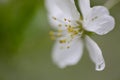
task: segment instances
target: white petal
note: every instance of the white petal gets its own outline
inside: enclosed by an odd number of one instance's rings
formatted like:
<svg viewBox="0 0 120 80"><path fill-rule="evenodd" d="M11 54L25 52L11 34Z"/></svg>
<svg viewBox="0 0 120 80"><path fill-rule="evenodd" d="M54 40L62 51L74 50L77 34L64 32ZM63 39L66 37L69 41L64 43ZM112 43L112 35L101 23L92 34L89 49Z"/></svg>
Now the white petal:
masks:
<svg viewBox="0 0 120 80"><path fill-rule="evenodd" d="M59 41L56 42L53 49L53 55L52 53L53 60L55 63L56 64L61 68L64 68L68 66L77 64L78 62L81 58L83 51L83 44L82 40L78 39L80 40L74 40L71 42L69 43L71 44L60 44ZM70 48L67 48L67 46L70 46Z"/></svg>
<svg viewBox="0 0 120 80"><path fill-rule="evenodd" d="M91 17L89 18L95 18L93 17L97 16L109 15L109 12L107 8L103 6L94 6L91 10L91 15L90 13Z"/></svg>
<svg viewBox="0 0 120 80"><path fill-rule="evenodd" d="M109 15L109 13L107 9L105 7L101 6L95 6L97 7L93 7L90 14L89 13L89 18L88 16L87 20L85 20L84 24L83 24L85 29L88 31L95 32L97 34L102 35L106 34L112 30L113 30L114 26L115 26L115 22L113 17Z"/></svg>
<svg viewBox="0 0 120 80"><path fill-rule="evenodd" d="M90 37L86 36L85 38L86 44L86 46L89 52L90 56L92 60L96 65L96 70L99 71L104 70L105 66L104 58L103 57L101 49L99 47Z"/></svg>
<svg viewBox="0 0 120 80"><path fill-rule="evenodd" d="M79 0L79 5L84 19L87 17L91 9L90 6L90 0Z"/></svg>
<svg viewBox="0 0 120 80"><path fill-rule="evenodd" d="M46 5L49 13L49 17L51 21L50 21L52 24L53 25L56 27L60 24L64 25L65 27L65 24L69 24L74 25L75 24L76 26L76 21L79 20L80 16L80 15L75 6L74 1L70 0L63 0L65 1L61 0L46 0ZM52 17L56 17L57 19L58 20L53 20ZM63 20L66 19L71 21L71 22Z"/></svg>

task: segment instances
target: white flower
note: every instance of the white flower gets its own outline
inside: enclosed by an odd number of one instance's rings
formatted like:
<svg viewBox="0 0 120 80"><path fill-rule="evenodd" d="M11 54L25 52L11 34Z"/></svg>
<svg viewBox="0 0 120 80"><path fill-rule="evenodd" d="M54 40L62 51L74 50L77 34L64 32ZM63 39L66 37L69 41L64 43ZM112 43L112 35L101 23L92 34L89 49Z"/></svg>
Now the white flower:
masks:
<svg viewBox="0 0 120 80"><path fill-rule="evenodd" d="M60 68L64 68L67 66L73 65L77 64L80 59L81 59L83 52L83 48L85 45L89 53L91 60L95 63L96 67L96 70L99 71L103 70L105 68L105 64L101 49L99 47L89 36L91 33L95 33L99 35L103 35L108 33L109 32L114 28L115 22L113 17L111 16L110 16L109 12L106 7L100 6L90 7L90 0L79 0L79 5L82 15L79 13L75 5L74 0L46 0L46 4L51 25L59 32L50 32L51 36L52 34L52 39L55 39L57 36L56 42L54 46L52 56L53 60Z"/></svg>

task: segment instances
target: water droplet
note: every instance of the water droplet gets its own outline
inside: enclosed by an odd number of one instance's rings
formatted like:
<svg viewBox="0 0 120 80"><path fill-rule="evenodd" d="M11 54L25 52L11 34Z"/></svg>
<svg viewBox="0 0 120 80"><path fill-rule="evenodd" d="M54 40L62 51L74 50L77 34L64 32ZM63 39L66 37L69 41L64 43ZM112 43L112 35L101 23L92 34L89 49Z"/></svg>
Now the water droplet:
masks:
<svg viewBox="0 0 120 80"><path fill-rule="evenodd" d="M101 71L104 70L105 66L105 63L100 63L102 64L96 65L96 69L97 71Z"/></svg>

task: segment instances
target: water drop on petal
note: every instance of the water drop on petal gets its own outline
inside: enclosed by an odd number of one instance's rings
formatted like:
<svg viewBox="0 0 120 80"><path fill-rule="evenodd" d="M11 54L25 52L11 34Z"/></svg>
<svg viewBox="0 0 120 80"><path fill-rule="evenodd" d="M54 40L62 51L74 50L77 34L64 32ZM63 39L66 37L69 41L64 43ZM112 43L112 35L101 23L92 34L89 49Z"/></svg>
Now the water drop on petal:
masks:
<svg viewBox="0 0 120 80"><path fill-rule="evenodd" d="M105 63L100 63L102 64L96 65L96 69L97 71L101 71L104 70L105 66Z"/></svg>

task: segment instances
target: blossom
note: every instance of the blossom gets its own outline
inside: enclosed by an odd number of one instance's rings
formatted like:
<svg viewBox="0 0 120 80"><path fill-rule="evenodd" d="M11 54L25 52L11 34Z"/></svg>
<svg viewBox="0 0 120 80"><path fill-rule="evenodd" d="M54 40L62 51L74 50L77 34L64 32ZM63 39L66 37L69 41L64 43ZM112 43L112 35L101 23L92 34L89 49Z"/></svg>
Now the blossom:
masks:
<svg viewBox="0 0 120 80"><path fill-rule="evenodd" d="M48 11L49 20L52 26L56 31L57 32L50 32L52 39L56 39L55 45L54 45L53 49L52 56L54 63L60 67L61 68L65 68L65 67L77 64L80 59L81 59L83 52L84 47L86 47L89 53L89 55L91 59L95 65L96 66L96 70L99 71L104 70L105 66L105 62L101 50L95 41L90 38L90 34L96 33L94 34L102 35L106 34L112 30L114 29L115 23L114 19L109 13L108 9L103 6L98 6L90 7L90 0L78 0L80 9L80 12L78 10L75 5L74 0L46 0L46 4ZM81 11L82 14L80 14Z"/></svg>

